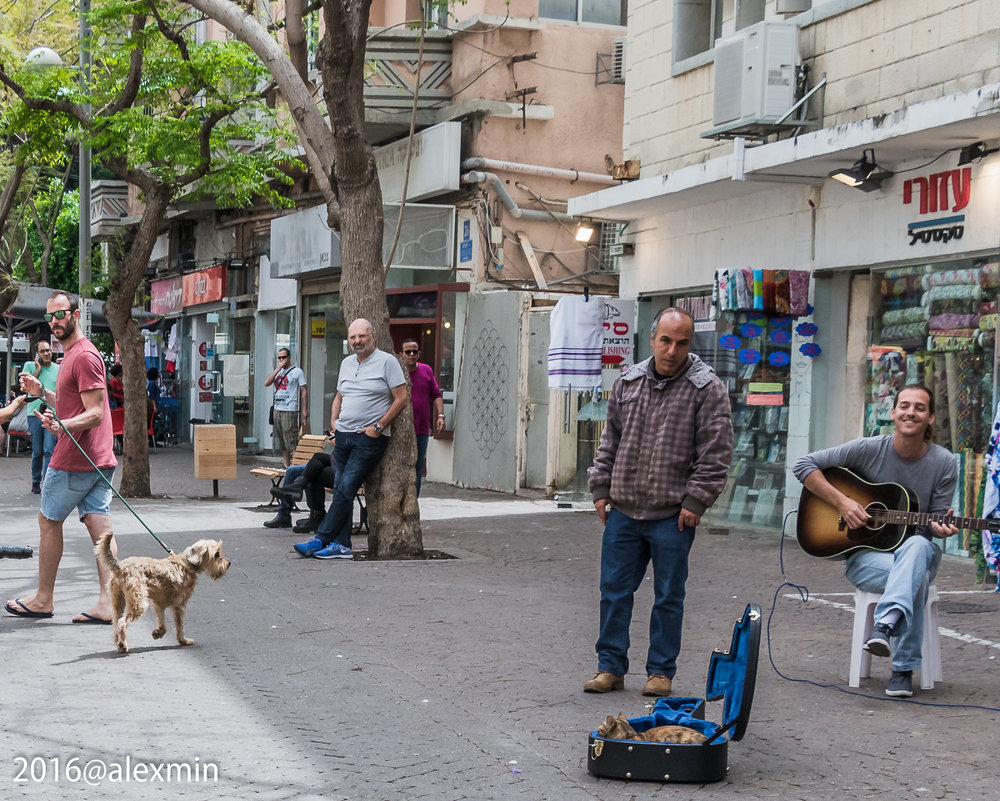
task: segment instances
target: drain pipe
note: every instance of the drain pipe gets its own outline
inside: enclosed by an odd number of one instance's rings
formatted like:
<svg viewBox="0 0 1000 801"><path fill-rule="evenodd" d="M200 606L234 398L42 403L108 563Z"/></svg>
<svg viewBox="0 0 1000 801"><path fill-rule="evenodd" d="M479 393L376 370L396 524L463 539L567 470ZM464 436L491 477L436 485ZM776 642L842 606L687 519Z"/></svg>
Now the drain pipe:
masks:
<svg viewBox="0 0 1000 801"><path fill-rule="evenodd" d="M461 175L461 183L482 184L493 188L503 205L512 216L519 219L547 221L559 220L565 222L572 222L574 218L564 213L539 210L521 209L512 198L500 178L495 173L479 171L471 171Z"/></svg>
<svg viewBox="0 0 1000 801"><path fill-rule="evenodd" d="M589 182L612 186L617 185L621 182L609 175L589 172L581 172L577 170L556 168L544 166L497 160L479 157L470 157L462 162L462 170L475 170L479 169L504 171L564 179L574 182L581 180Z"/></svg>

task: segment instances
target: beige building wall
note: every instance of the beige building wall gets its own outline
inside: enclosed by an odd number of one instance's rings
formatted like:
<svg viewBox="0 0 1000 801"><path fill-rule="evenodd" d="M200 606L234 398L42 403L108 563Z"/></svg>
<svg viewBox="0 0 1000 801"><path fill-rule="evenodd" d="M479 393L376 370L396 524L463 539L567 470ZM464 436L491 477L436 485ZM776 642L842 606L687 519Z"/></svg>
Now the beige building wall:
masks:
<svg viewBox="0 0 1000 801"><path fill-rule="evenodd" d="M769 21L790 21L800 25L800 57L811 68L810 83L827 74L823 127L831 128L1000 81L1000 1L988 0L813 0L810 12L784 16L777 12L777 0L765 2L764 18ZM704 63L679 72L673 58L674 8L691 0L635 0L630 7L624 139L627 158L642 160L642 177L668 172L731 152L731 143L700 139L699 134L712 128L714 66L709 52L703 59ZM725 2L724 33L733 31L732 2Z"/></svg>

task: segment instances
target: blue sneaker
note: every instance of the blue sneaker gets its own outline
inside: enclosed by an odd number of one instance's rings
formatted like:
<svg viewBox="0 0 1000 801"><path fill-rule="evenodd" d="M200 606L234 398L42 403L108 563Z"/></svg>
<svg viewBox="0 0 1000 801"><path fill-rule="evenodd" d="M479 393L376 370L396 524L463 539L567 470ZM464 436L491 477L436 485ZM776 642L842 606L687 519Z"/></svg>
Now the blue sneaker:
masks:
<svg viewBox="0 0 1000 801"><path fill-rule="evenodd" d="M329 545L314 553L315 558L322 559L353 559L353 553L351 549L345 547L337 542L331 542Z"/></svg>
<svg viewBox="0 0 1000 801"><path fill-rule="evenodd" d="M301 557L306 558L312 557L322 550L326 547L322 541L316 537L306 542L294 544L293 548Z"/></svg>

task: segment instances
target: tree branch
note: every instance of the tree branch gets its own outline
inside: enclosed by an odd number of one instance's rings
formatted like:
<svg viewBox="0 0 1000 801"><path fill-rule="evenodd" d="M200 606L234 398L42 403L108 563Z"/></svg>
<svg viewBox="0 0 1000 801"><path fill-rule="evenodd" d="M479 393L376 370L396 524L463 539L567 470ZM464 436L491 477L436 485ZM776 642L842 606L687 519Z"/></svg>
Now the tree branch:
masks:
<svg viewBox="0 0 1000 801"><path fill-rule="evenodd" d="M337 202L329 181L334 161L334 151L329 129L308 85L303 81L289 59L263 26L228 0L182 0L187 4L223 25L257 54L276 81L292 113L307 159L328 207L336 210Z"/></svg>
<svg viewBox="0 0 1000 801"><path fill-rule="evenodd" d="M141 47L133 46L130 55L129 71L120 96L116 101L107 105L98 112L97 117L114 115L125 109L133 106L137 97L141 85L144 51ZM145 26L145 15L134 15L132 19L132 38L135 39Z"/></svg>

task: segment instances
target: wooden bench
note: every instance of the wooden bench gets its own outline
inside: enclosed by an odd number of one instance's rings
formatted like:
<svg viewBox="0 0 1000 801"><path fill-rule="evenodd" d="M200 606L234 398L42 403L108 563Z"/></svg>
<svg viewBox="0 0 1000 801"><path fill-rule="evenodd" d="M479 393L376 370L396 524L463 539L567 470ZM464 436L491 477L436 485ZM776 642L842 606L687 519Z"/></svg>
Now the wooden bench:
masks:
<svg viewBox="0 0 1000 801"><path fill-rule="evenodd" d="M329 441L325 435L303 435L299 440L291 458L291 465L305 465L314 454L323 452ZM285 467L265 467L261 466L250 469L250 475L268 478L272 481L272 489L280 486L286 471ZM268 507L276 503L276 498L272 494Z"/></svg>
<svg viewBox="0 0 1000 801"><path fill-rule="evenodd" d="M290 459L293 465L306 464L314 454L324 452L329 443L329 439L324 435L302 435ZM265 477L271 479L273 488L280 486L286 471L285 467L254 467L250 472L252 476ZM355 497L360 509L360 523L355 531L369 531L366 505L364 495L364 487L361 487ZM275 505L276 499L272 494L268 506ZM332 495L332 488L326 487L326 492Z"/></svg>

